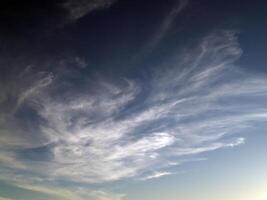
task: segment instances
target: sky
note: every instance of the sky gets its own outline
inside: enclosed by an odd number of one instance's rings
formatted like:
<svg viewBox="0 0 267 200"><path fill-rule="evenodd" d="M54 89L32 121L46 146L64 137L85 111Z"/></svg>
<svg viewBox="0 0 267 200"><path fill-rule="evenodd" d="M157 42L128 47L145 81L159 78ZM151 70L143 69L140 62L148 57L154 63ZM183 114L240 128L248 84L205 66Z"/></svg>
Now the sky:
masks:
<svg viewBox="0 0 267 200"><path fill-rule="evenodd" d="M57 0L32 1L4 0L0 4L0 200L184 200L267 200L267 103L267 74L266 65L267 39L266 4L262 1L220 0Z"/></svg>

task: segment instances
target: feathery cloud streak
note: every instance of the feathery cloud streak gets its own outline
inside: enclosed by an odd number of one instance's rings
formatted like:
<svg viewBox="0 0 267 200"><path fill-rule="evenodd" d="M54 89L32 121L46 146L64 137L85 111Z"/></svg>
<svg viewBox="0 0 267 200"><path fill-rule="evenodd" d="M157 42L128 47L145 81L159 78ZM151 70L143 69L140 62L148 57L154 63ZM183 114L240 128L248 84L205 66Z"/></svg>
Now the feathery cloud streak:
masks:
<svg viewBox="0 0 267 200"><path fill-rule="evenodd" d="M267 114L264 103L267 98L267 78L263 75L250 75L236 67L233 63L242 55L235 33L230 31L217 31L206 37L195 47L187 49L153 69L149 80L143 82L138 79L109 80L104 78L85 78L78 70L72 69L57 74L37 72L29 67L21 73L16 84L11 80L1 86L3 92L0 97L1 107L10 111L0 113L1 134L0 145L3 153L0 157L1 166L13 170L14 174L29 171L37 176L76 182L95 183L119 180L124 178L138 176L155 170L149 178L159 177L171 172L164 171L182 156L192 155L224 148L231 148L244 143L245 139L234 135L250 127L255 127L256 123L265 122L267 118ZM73 82L74 75L82 78ZM35 78L30 75L36 73Z"/></svg>
<svg viewBox="0 0 267 200"><path fill-rule="evenodd" d="M96 10L106 8L112 5L116 0L67 0L62 4L63 8L64 8L69 11L70 19L75 20L76 20L84 16L90 12L94 10Z"/></svg>

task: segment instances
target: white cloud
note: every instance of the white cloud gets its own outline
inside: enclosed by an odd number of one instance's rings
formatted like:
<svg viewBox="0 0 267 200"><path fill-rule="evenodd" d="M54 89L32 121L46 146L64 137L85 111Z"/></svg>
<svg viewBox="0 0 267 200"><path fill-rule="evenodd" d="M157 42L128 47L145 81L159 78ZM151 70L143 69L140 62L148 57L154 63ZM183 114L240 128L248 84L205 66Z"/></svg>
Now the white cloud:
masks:
<svg viewBox="0 0 267 200"><path fill-rule="evenodd" d="M157 171L153 173L152 174L145 177L140 180L148 180L163 177L161 176L165 176L173 174L172 172L164 171Z"/></svg>
<svg viewBox="0 0 267 200"><path fill-rule="evenodd" d="M16 169L26 169L26 167L23 163L23 162L18 161L15 154L11 152L1 152L0 155L0 164L2 164L4 166Z"/></svg>
<svg viewBox="0 0 267 200"><path fill-rule="evenodd" d="M79 19L92 11L95 10L106 8L112 5L115 1L116 0L67 0L63 3L63 7L67 10L69 11L70 17L73 20Z"/></svg>
<svg viewBox="0 0 267 200"><path fill-rule="evenodd" d="M138 53L139 54L137 55L142 57L148 53L149 53L154 50L154 48L162 42L166 36L174 26L175 21L180 13L184 10L185 10L188 5L190 1L188 0L180 0L174 5L172 7L168 13L163 19L156 30L155 31L151 38L145 45L142 51Z"/></svg>
<svg viewBox="0 0 267 200"><path fill-rule="evenodd" d="M25 184L21 185L17 185L17 187L18 187L29 190L35 192L39 192L45 194L50 195L56 198L59 198L63 200L74 200L72 199L82 200L82 198L77 194L76 193L66 189L51 187L42 186L30 185Z"/></svg>
<svg viewBox="0 0 267 200"><path fill-rule="evenodd" d="M189 2L189 0L180 0L177 5L173 6L173 7L166 17L164 19L161 24L159 28L156 32L154 36L148 45L151 49L152 48L158 44L166 35L168 32L172 27L174 21L178 14L186 8Z"/></svg>
<svg viewBox="0 0 267 200"><path fill-rule="evenodd" d="M124 199L125 195L123 194L116 194L103 191L99 190L95 190L97 191L91 191L90 193L90 197L96 200L120 200Z"/></svg>
<svg viewBox="0 0 267 200"><path fill-rule="evenodd" d="M17 108L9 117L1 113L0 122L2 126L0 144L5 148L16 147L16 151L45 146L51 155L48 159L40 161L26 162L22 158L1 156L0 160L8 165L12 163L19 169L19 165L40 176L77 182L97 183L118 180L129 177L135 177L153 170L159 173L152 175L156 177L168 174L164 169L168 167L182 156L197 154L222 148L234 147L243 144L245 139L234 135L255 126L256 123L265 122L267 118L267 112L265 104L267 97L267 78L263 75L251 75L234 66L234 61L241 57L242 51L238 45L236 36L233 32L223 31L214 33L203 39L196 48L187 50L173 58L168 59L164 66L156 66L149 80L143 82L136 80L118 80L108 81L104 78L100 79L92 78L83 82L82 86L68 81L69 76L74 75L72 71L61 74L56 74L52 81L52 74L47 74L44 79L36 80L29 79L29 84L23 85L17 90L16 102ZM34 110L36 115L42 120L31 123L24 118L18 124L14 115L27 105ZM30 127L22 134L20 125L26 123ZM20 77L27 77L30 69ZM1 96L1 101L5 101L5 96ZM75 76L82 75L75 71ZM144 86L151 87L145 91ZM8 119L10 126L6 126Z"/></svg>
<svg viewBox="0 0 267 200"><path fill-rule="evenodd" d="M51 187L43 185L36 185L21 183L23 184L15 184L16 187L26 189L33 192L37 192L54 197L54 198L62 200L74 200L72 199L79 200L83 200L87 199L94 200L121 200L126 196L123 194L117 194L110 192L98 190L94 190L88 189L85 187L75 187L67 188L55 186Z"/></svg>
<svg viewBox="0 0 267 200"><path fill-rule="evenodd" d="M183 148L179 148L175 149L175 154L180 156L185 155L197 154L199 153L216 150L217 149L228 147L234 147L239 145L244 144L245 140L244 138L237 138L236 140L231 142L225 143L219 142L211 143L211 144L200 147L195 147Z"/></svg>

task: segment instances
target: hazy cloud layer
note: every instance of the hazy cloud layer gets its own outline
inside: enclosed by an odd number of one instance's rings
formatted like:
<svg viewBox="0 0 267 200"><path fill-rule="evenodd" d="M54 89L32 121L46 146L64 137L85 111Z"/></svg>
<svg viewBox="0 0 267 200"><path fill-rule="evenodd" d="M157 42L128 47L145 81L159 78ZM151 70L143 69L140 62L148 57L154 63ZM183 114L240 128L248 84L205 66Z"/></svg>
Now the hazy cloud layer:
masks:
<svg viewBox="0 0 267 200"><path fill-rule="evenodd" d="M11 199L3 197L0 197L0 200L11 200Z"/></svg>
<svg viewBox="0 0 267 200"><path fill-rule="evenodd" d="M67 200L74 200L72 199L79 200L89 199L92 200L121 200L123 199L125 195L123 194L113 194L115 193L99 190L93 190L83 187L75 187L75 186L70 188L53 186L37 185L29 184L25 183L19 184L17 183L14 187L17 189L33 192L39 196L43 196L50 199ZM11 199L1 198L0 196L0 200L10 200Z"/></svg>
<svg viewBox="0 0 267 200"><path fill-rule="evenodd" d="M265 75L251 75L239 69L233 64L242 54L235 33L230 31L220 31L210 34L193 47L187 48L152 69L149 78L144 81L129 78L109 79L104 76L85 77L82 72L83 68L76 69L66 67L54 73L39 71L32 67L28 67L1 83L1 94L0 98L1 110L0 116L1 146L0 162L2 167L1 174L2 178L10 179L7 173L13 173L12 177L27 179L53 180L63 180L90 183L113 181L131 177L142 177L142 174L150 174L142 179L148 179L161 177L176 172L169 172L168 168L174 165L183 156L193 155L223 148L231 148L244 143L245 139L240 134L244 130L255 127L257 123L266 122L267 112L265 105L267 97L267 80ZM31 173L26 178L25 173ZM107 199L103 194L103 199Z"/></svg>

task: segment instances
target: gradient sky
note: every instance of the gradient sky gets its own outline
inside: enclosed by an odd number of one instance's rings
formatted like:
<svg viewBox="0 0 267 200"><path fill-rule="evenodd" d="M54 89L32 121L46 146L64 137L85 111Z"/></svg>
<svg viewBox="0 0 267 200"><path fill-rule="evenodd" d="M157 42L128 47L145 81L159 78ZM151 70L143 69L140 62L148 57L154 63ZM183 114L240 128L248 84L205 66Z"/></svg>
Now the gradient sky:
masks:
<svg viewBox="0 0 267 200"><path fill-rule="evenodd" d="M0 200L193 200L267 200L267 69L267 38L266 3L259 1L221 0L58 0L33 1L6 0L0 2L0 196Z"/></svg>

